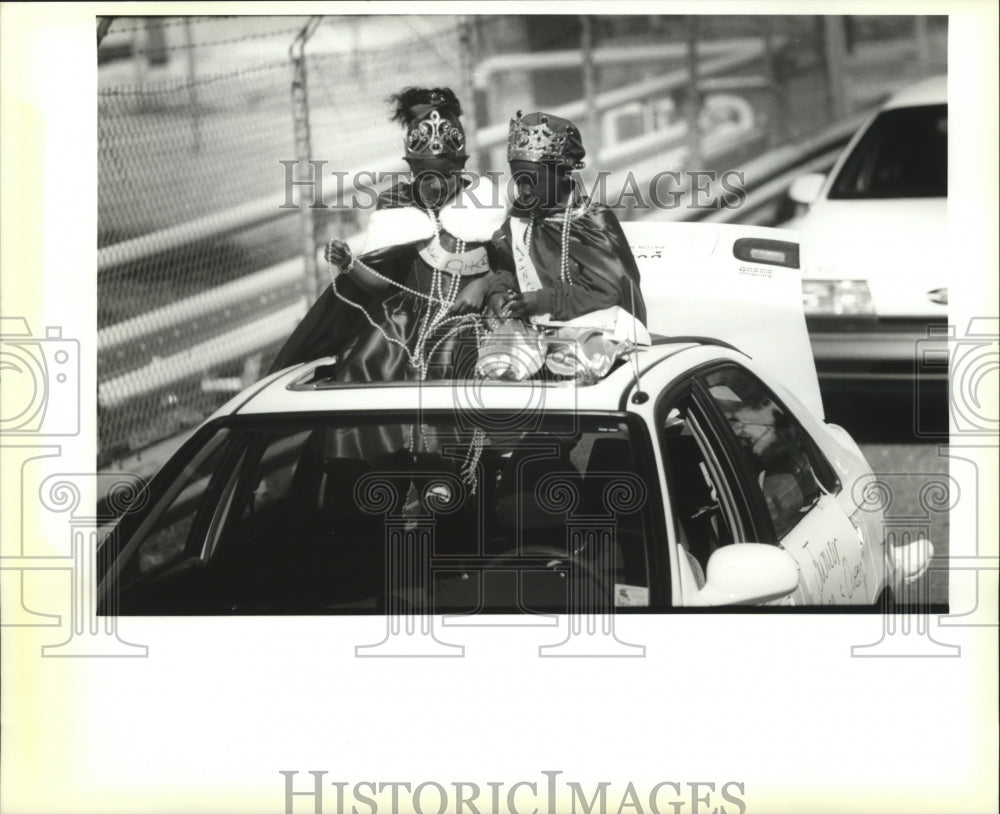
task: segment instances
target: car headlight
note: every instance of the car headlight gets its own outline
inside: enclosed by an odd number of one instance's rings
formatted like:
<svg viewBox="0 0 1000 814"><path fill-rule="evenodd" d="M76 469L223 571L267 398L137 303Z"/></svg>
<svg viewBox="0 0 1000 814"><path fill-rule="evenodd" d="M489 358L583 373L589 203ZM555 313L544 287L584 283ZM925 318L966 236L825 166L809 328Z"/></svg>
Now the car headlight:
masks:
<svg viewBox="0 0 1000 814"><path fill-rule="evenodd" d="M804 311L808 315L873 315L875 311L867 282L863 280L804 280L802 290Z"/></svg>

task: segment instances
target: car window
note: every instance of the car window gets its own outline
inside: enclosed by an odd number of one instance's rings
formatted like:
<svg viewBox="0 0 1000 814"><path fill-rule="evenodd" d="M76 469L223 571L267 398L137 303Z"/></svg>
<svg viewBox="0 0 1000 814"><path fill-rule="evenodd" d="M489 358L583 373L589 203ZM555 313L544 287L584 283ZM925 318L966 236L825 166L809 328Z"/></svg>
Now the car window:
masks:
<svg viewBox="0 0 1000 814"><path fill-rule="evenodd" d="M282 433L275 436L261 435L265 446L262 454L250 457L244 464L250 471L243 476L249 478L241 494L243 499L240 504L243 518L257 517L285 504L291 496L294 472L302 454L303 446L311 434L307 430L287 435Z"/></svg>
<svg viewBox="0 0 1000 814"><path fill-rule="evenodd" d="M723 476L720 463L714 455L698 421L692 400L689 395L667 409L660 430L660 442L668 486L676 536L687 556L699 588L703 586L709 557L720 547L735 542L738 535L739 517Z"/></svg>
<svg viewBox="0 0 1000 814"><path fill-rule="evenodd" d="M148 518L128 542L126 555L128 566L122 576L122 583L126 584L140 575L153 571L178 559L184 552L197 516L205 504L205 497L209 487L224 458L230 431L221 430L206 441L204 445L189 461L153 508Z"/></svg>
<svg viewBox="0 0 1000 814"><path fill-rule="evenodd" d="M500 429L474 432L447 419L429 415L421 426L371 418L262 418L257 427L244 419L230 449L228 470L213 482L214 507L197 527L206 541L206 569L169 578L200 582L145 593L158 598L141 606L169 614L174 595L202 603L201 612L377 612L434 607L439 612L584 610L604 601L620 608L650 605L649 555L650 523L646 484L653 482L640 469L628 425L618 416L544 416L527 430ZM184 505L176 520L170 555L175 557L189 536L217 456L205 455L185 471L172 502ZM161 552L159 523L138 542L139 559ZM126 614L131 596L138 607L141 590L135 589L122 602Z"/></svg>
<svg viewBox="0 0 1000 814"><path fill-rule="evenodd" d="M704 382L713 401L724 417L752 479L751 488L756 488L763 498L779 541L818 500L823 491L810 459L809 446L805 432L790 413L778 403L768 389L746 370L734 367L727 367L705 374Z"/></svg>
<svg viewBox="0 0 1000 814"><path fill-rule="evenodd" d="M832 199L947 197L947 152L948 146L947 105L929 105L917 107L888 110L879 115L856 145L831 187L828 197Z"/></svg>

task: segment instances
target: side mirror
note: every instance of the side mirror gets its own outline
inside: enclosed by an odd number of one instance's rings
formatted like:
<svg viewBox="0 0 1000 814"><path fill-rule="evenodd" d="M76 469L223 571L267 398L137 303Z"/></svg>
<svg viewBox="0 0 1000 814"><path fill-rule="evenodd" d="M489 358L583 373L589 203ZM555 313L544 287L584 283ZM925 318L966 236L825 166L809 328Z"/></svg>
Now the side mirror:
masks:
<svg viewBox="0 0 1000 814"><path fill-rule="evenodd" d="M708 560L705 586L693 596L691 604L697 606L710 606L748 604L758 604L784 597L796 590L799 580L798 566L793 558L784 550L773 545L754 543L739 543L725 546L714 552Z"/></svg>
<svg viewBox="0 0 1000 814"><path fill-rule="evenodd" d="M790 186L788 192L789 197L797 203L809 206L817 200L826 178L825 174L817 173L808 173L797 177Z"/></svg>

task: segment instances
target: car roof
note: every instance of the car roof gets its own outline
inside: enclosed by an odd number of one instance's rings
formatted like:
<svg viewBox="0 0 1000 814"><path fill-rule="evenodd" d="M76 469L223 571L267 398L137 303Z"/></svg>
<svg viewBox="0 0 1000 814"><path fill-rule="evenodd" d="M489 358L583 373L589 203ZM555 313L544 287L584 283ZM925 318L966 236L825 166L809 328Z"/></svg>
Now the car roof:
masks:
<svg viewBox="0 0 1000 814"><path fill-rule="evenodd" d="M897 92L884 104L883 109L890 109L938 104L943 104L947 102L947 77L942 75L928 78L905 88Z"/></svg>
<svg viewBox="0 0 1000 814"><path fill-rule="evenodd" d="M261 386L230 407L228 414L259 415L295 412L334 411L341 412L401 409L454 410L464 406L471 410L519 411L543 408L547 411L581 411L614 412L624 410L623 400L634 385L637 368L640 376L664 360L691 348L713 346L735 350L725 342L708 337L657 337L651 346L639 348L635 355L616 367L604 378L593 384L580 384L573 381L545 381L534 379L521 382L474 380L441 380L421 382L371 382L337 383L325 378L323 369L334 363L333 356L288 369L263 382Z"/></svg>

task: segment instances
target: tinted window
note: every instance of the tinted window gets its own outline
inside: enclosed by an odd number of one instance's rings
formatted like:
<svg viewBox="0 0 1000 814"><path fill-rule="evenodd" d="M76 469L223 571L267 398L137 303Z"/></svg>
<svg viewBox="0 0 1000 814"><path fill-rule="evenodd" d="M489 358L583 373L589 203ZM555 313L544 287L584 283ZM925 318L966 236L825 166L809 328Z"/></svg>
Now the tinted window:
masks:
<svg viewBox="0 0 1000 814"><path fill-rule="evenodd" d="M705 381L711 396L727 421L753 480L763 497L779 540L792 528L820 497L822 491L810 460L809 446L804 432L791 415L775 401L768 390L755 378L745 371L735 368L726 368L707 375Z"/></svg>
<svg viewBox="0 0 1000 814"><path fill-rule="evenodd" d="M947 105L933 105L884 111L879 115L856 146L831 187L828 198L841 199L947 197Z"/></svg>
<svg viewBox="0 0 1000 814"><path fill-rule="evenodd" d="M675 533L686 555L699 588L704 585L708 559L719 547L736 542L738 519L728 495L717 458L713 456L693 411L690 398L685 398L668 410L662 424L660 442L668 483Z"/></svg>
<svg viewBox="0 0 1000 814"><path fill-rule="evenodd" d="M187 546L196 517L206 504L205 499L209 485L223 460L229 432L224 430L212 437L183 469L130 543L129 568L123 573L122 582L126 583L140 575L156 570L180 558Z"/></svg>
<svg viewBox="0 0 1000 814"><path fill-rule="evenodd" d="M656 482L640 473L627 425L620 418L546 416L528 431L497 430L475 431L429 414L421 426L376 420L295 418L235 423L225 451L201 452L151 513L159 518L140 528L122 551L139 578L126 585L119 605L122 613L308 613L532 611L566 611L649 605L647 484ZM177 567L144 570L142 563L166 549ZM169 528L168 542L159 542Z"/></svg>

